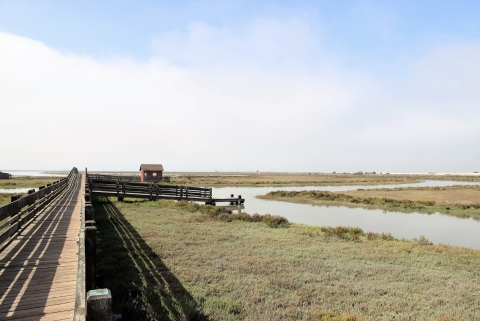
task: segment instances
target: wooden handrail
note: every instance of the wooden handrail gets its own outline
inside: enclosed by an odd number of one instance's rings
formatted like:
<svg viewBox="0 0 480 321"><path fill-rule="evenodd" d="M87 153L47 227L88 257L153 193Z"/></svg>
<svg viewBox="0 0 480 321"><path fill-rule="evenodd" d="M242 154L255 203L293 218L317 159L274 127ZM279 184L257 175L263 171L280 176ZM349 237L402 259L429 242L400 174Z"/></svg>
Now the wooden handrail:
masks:
<svg viewBox="0 0 480 321"><path fill-rule="evenodd" d="M0 224L0 230L5 229L0 235L0 251L2 251L18 233L21 228L31 223L35 216L41 211L65 189L71 181L74 174L78 173L78 170L74 167L66 178L61 179L61 180L46 187L40 187L38 191L31 193L12 202L4 206L0 207L0 222L3 221L9 217L11 218Z"/></svg>

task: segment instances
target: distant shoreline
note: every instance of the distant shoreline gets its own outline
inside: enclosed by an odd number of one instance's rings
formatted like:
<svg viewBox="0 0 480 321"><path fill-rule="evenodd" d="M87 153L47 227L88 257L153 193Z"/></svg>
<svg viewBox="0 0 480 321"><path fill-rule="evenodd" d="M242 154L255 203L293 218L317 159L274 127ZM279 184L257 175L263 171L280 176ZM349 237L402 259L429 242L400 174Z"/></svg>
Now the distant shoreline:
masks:
<svg viewBox="0 0 480 321"><path fill-rule="evenodd" d="M334 175L339 176L356 174L355 172L349 173L343 173L311 172L283 172L267 171L263 172L241 171L168 171L164 171L164 175L217 175L221 176L228 175L253 175L258 174L263 175L267 174L274 175ZM402 175L425 176L480 176L480 173L471 172L467 173L448 172L442 173L433 172L423 173L418 172L416 173L398 173L394 172L386 173L382 173L373 174L369 173L365 173L361 175ZM1 172L37 172L45 174L60 174L69 173L71 170L32 170L28 169L14 170L2 169ZM110 174L125 175L138 174L140 171L89 171L89 173L102 174ZM84 171L80 170L78 171L82 172Z"/></svg>

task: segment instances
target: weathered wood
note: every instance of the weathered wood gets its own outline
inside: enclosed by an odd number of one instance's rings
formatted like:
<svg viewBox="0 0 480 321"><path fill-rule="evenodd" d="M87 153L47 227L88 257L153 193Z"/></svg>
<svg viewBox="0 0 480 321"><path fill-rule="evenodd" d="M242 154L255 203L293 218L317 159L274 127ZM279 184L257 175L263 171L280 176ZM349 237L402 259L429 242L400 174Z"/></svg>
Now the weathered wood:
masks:
<svg viewBox="0 0 480 321"><path fill-rule="evenodd" d="M43 212L39 212L34 224L22 228L17 237L0 255L0 320L72 320L75 300L75 288L77 273L77 234L81 223L75 214L80 212L81 202L78 191L80 186L78 177L74 177L71 185L60 194L51 193L47 198L52 198ZM37 208L33 206L31 211L25 211L27 216L23 216L16 224L27 219ZM41 202L48 201L46 196Z"/></svg>
<svg viewBox="0 0 480 321"><path fill-rule="evenodd" d="M111 294L109 289L97 289L95 290L91 290L87 292L87 317L89 321L112 321L112 299Z"/></svg>
<svg viewBox="0 0 480 321"><path fill-rule="evenodd" d="M29 193L26 197L17 198L10 203L4 206L0 207L0 221L6 218L6 217L14 215L20 211L24 206L30 205L43 198L47 194L58 189L63 187L65 185L76 170L76 168L70 172L68 177L61 180L57 183L50 186L46 188L41 186L37 192Z"/></svg>
<svg viewBox="0 0 480 321"><path fill-rule="evenodd" d="M204 202L208 203L213 202L226 203L233 202L237 203L239 200L238 198L221 198L201 197L194 197L190 196L187 198L183 196L158 195L157 199L172 200L176 201L183 200L199 202ZM124 197L133 198L140 198L147 199L151 196L149 194L131 193L121 194L122 199L118 201L122 201ZM99 191L95 190L91 192L93 196L99 196L114 197L116 196L116 192L97 190ZM242 198L240 200L240 204L243 204L245 200Z"/></svg>
<svg viewBox="0 0 480 321"><path fill-rule="evenodd" d="M94 218L94 210L92 205L91 202L87 201L85 203L85 219L88 220L93 220Z"/></svg>
<svg viewBox="0 0 480 321"><path fill-rule="evenodd" d="M97 235L97 228L94 226L85 226L85 261L86 275L85 279L86 285L85 284L86 291L92 290L96 288L96 265L97 243L96 239Z"/></svg>

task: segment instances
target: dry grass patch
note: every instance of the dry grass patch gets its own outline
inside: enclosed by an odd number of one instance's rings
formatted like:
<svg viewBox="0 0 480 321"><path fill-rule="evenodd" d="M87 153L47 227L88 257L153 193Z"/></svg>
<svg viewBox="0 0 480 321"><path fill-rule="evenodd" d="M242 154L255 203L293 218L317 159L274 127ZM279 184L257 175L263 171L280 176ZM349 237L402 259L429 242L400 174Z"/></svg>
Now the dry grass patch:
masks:
<svg viewBox="0 0 480 321"><path fill-rule="evenodd" d="M5 179L0 180L0 189L5 189L28 188L33 188L37 189L41 186L45 186L50 183L61 180L61 177L17 177L19 178ZM0 207L10 203L12 193L0 193ZM19 193L22 197L26 195L26 193Z"/></svg>
<svg viewBox="0 0 480 321"><path fill-rule="evenodd" d="M480 182L480 176L472 176L450 175L441 176L433 175L402 175L380 174L368 174L364 175L344 174L304 173L260 173L230 174L216 174L186 173L184 174L177 174L171 177L171 184L198 186L296 186L314 186L337 185L370 185L391 184L414 183L426 180L438 180L461 181Z"/></svg>
<svg viewBox="0 0 480 321"><path fill-rule="evenodd" d="M99 268L105 287L111 288L114 298L114 311L131 320L390 320L449 320L453 318L472 320L480 318L480 304L478 298L480 291L480 251L411 241L385 240L380 237L369 240L363 231L355 228L341 228L331 235L320 227L289 224L287 228L271 228L266 223L237 220L227 221L202 213L202 206L195 212L166 201L151 202L145 201L117 202L111 199L102 198L94 202L97 223L102 240Z"/></svg>
<svg viewBox="0 0 480 321"><path fill-rule="evenodd" d="M27 188L37 188L41 186L45 186L49 183L52 183L59 180L63 177L37 177L23 176L21 177L17 177L9 179L4 179L0 180L0 188L3 189Z"/></svg>
<svg viewBox="0 0 480 321"><path fill-rule="evenodd" d="M457 185L458 186L438 187L413 187L405 188L385 189L361 190L343 192L346 194L353 196L371 197L380 198L390 198L400 200L411 200L416 202L423 201L431 201L438 205L447 206L457 206L457 207L470 205L477 208L480 208L480 185L461 186Z"/></svg>
<svg viewBox="0 0 480 321"><path fill-rule="evenodd" d="M11 198L12 194L10 193L0 193L0 207L6 205L11 202Z"/></svg>

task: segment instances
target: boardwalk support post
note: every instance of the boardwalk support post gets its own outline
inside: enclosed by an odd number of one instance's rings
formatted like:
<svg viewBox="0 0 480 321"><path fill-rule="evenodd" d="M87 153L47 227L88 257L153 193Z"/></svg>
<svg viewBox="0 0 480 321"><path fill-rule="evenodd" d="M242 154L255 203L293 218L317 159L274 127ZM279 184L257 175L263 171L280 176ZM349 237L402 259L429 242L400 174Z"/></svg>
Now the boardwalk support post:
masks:
<svg viewBox="0 0 480 321"><path fill-rule="evenodd" d="M96 288L96 265L97 243L97 230L96 226L85 226L85 259L86 281L85 279L86 287L86 291L92 290Z"/></svg>
<svg viewBox="0 0 480 321"><path fill-rule="evenodd" d="M91 202L85 202L85 219L88 220L93 220L94 218L94 210L92 206Z"/></svg>
<svg viewBox="0 0 480 321"><path fill-rule="evenodd" d="M121 320L121 315L116 315L112 313L112 298L111 293L109 289L95 289L87 292L87 321L112 321Z"/></svg>

